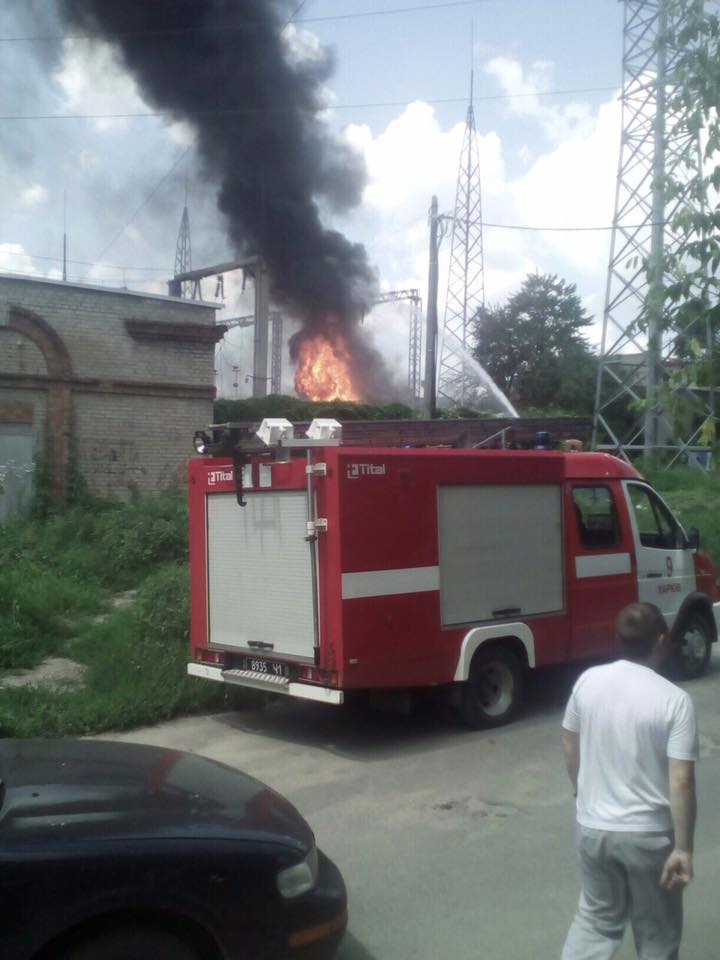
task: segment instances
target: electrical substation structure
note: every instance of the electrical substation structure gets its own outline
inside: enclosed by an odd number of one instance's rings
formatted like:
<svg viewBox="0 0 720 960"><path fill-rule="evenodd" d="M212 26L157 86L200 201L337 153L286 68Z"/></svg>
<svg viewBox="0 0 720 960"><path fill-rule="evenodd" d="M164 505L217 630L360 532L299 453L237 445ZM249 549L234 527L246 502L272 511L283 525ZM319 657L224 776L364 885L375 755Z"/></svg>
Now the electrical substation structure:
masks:
<svg viewBox="0 0 720 960"><path fill-rule="evenodd" d="M218 293L223 290L222 277L226 273L240 269L243 273L243 284L248 277L253 280L255 297L255 307L252 322L254 330L253 370L252 377L252 397L265 397L268 392L268 383L272 380L268 373L268 363L270 320L270 279L266 265L262 257L257 256L238 260L213 265L205 268L178 273L168 283L169 296L181 296L183 285L189 282L196 285L199 292L199 283L205 277L216 276ZM252 325L235 323L234 325ZM282 327L280 320L280 332Z"/></svg>
<svg viewBox="0 0 720 960"><path fill-rule="evenodd" d="M697 416L692 417L679 437L658 397L657 388L670 384L672 375L683 368L680 352L689 332L666 326L663 308L668 261L679 252L680 239L672 230L673 217L690 196L701 197L702 161L698 134L691 129L686 117L672 109L672 96L682 49L675 42L685 26L687 11L670 0L624 0L622 132L593 429L593 447L611 451L629 459L635 455L664 450L672 460L695 450L703 419L714 414L713 389L689 388L695 399ZM667 178L679 179L687 185L686 195L678 196L668 190ZM705 329L698 338L703 350L712 349L711 329Z"/></svg>
<svg viewBox="0 0 720 960"><path fill-rule="evenodd" d="M420 399L423 379L422 368L422 299L417 288L387 291L378 295L373 301L373 305L402 301L408 301L410 305L409 335L408 342L408 375L407 379L408 391L414 404Z"/></svg>

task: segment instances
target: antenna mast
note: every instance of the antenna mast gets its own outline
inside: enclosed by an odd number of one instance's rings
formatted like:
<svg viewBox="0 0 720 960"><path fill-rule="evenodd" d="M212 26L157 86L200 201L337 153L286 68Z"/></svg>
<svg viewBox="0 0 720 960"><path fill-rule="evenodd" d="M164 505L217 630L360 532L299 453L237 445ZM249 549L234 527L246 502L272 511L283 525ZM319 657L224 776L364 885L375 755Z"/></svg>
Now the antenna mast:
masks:
<svg viewBox="0 0 720 960"><path fill-rule="evenodd" d="M66 189L63 192L63 254L62 263L63 261L62 277L63 281L67 282L67 240L66 219L67 221L66 212Z"/></svg>

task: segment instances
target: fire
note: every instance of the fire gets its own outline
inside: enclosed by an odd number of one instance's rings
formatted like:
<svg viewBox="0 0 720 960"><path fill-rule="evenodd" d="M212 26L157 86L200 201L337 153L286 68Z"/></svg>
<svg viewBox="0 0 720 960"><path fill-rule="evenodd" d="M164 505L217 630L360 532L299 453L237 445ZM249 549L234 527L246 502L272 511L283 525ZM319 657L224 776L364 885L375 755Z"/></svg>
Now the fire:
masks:
<svg viewBox="0 0 720 960"><path fill-rule="evenodd" d="M310 337L303 341L299 349L298 364L295 376L295 389L298 394L312 401L359 401L361 397L353 382L351 360L346 340L341 333L334 332L331 340L321 335Z"/></svg>

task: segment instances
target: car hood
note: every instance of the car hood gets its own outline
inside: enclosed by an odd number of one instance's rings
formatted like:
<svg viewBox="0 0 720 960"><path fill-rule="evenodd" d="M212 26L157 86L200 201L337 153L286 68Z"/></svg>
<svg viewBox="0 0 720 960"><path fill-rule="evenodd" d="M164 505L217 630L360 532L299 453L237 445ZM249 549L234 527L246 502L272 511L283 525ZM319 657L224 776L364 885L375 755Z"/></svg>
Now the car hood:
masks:
<svg viewBox="0 0 720 960"><path fill-rule="evenodd" d="M3 783L0 811L0 836L6 844L16 840L26 844L49 839L55 844L64 839L75 844L84 837L111 839L183 837L284 843L304 852L315 842L310 828L290 803L259 781L223 764L180 751L112 741L68 740L4 740L0 742L0 773Z"/></svg>

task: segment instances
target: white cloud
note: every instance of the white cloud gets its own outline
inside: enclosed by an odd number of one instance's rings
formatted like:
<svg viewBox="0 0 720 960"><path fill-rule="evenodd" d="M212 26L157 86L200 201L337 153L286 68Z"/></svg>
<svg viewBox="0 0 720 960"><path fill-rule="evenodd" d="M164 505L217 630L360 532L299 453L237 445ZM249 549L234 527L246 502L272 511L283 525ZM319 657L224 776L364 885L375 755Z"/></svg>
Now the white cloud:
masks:
<svg viewBox="0 0 720 960"><path fill-rule="evenodd" d="M364 155L370 176L363 204L344 228L366 243L371 260L379 266L382 290L418 287L425 298L428 257L427 211L432 193L439 195L441 211L452 212L464 122L443 130L431 105L416 101L375 135L368 126L349 126L346 138ZM554 130L554 146L540 153L520 176L510 176L504 163L502 138L494 130L479 135L485 222L523 226L559 226L564 227L608 225L612 220L620 129L620 105L613 100L594 111L583 105L546 108L539 102L529 108L548 134ZM529 271L556 273L577 285L579 293L599 323L602 311L610 232L539 232L486 227L484 231L485 300L496 304L517 289ZM377 307L368 325L385 356L397 359L398 376L404 376L407 353L407 310ZM450 237L441 246L440 316L444 308ZM518 74L524 84L546 89L541 73L551 68L538 65L531 81ZM599 325L590 337L599 339Z"/></svg>
<svg viewBox="0 0 720 960"><path fill-rule="evenodd" d="M514 98L509 101L508 109L512 114L536 119L547 138L554 141L581 132L586 132L592 127L592 117L589 107L585 104L576 102L560 105L546 101L539 95L544 91L552 89L554 84L554 65L547 61L534 61L526 71L518 61L508 57L498 56L491 59L485 66L486 72L496 80L504 92Z"/></svg>
<svg viewBox="0 0 720 960"><path fill-rule="evenodd" d="M375 209L395 210L403 208L409 199L414 199L419 188L427 194L429 184L446 185L454 183L463 136L464 123L458 123L445 132L441 129L433 108L426 103L418 101L408 105L400 116L394 119L379 136L374 137L368 126L348 126L345 136L353 146L364 153L368 169L369 183L364 196L364 202ZM504 179L504 170L499 137L492 132L479 137L479 149L484 188L492 192Z"/></svg>
<svg viewBox="0 0 720 960"><path fill-rule="evenodd" d="M46 187L38 183L34 183L21 190L19 197L19 201L21 205L30 207L39 205L46 202L48 195Z"/></svg>
<svg viewBox="0 0 720 960"><path fill-rule="evenodd" d="M321 61L325 58L326 54L319 38L315 33L298 27L293 23L289 23L282 32L282 39L287 60L293 65L308 61Z"/></svg>
<svg viewBox="0 0 720 960"><path fill-rule="evenodd" d="M11 242L6 243L0 243L0 272L5 272L37 276L41 275L41 271L34 265L32 256L26 252L22 244Z"/></svg>
<svg viewBox="0 0 720 960"><path fill-rule="evenodd" d="M107 44L99 42L90 44L80 40L63 40L62 59L52 78L60 92L59 112L97 116L92 122L97 130L118 133L127 131L129 120L108 115L118 115L154 112L153 108L146 102L136 81L123 65L114 49ZM180 145L189 145L195 137L192 126L189 122L165 120L164 125L170 137ZM151 123L151 120L138 120L137 123Z"/></svg>
<svg viewBox="0 0 720 960"><path fill-rule="evenodd" d="M529 171L510 185L517 221L528 225L570 227L607 226L612 220L621 123L619 101L601 106L590 130L570 137L536 161ZM597 275L607 268L610 231L586 232L543 232L531 238L532 247L537 255L556 261L561 257L568 271Z"/></svg>
<svg viewBox="0 0 720 960"><path fill-rule="evenodd" d="M124 69L115 52L109 45L102 43L88 43L81 40L65 39L62 45L62 59L52 78L61 90L60 112L97 115L102 114L122 114L143 112L148 109L132 76ZM124 130L128 121L104 117L93 121L99 130Z"/></svg>

